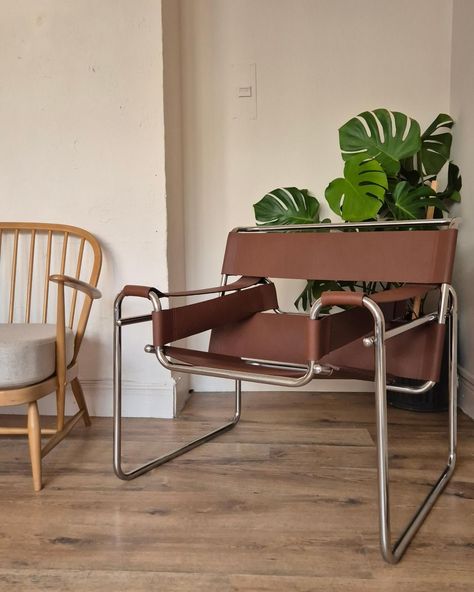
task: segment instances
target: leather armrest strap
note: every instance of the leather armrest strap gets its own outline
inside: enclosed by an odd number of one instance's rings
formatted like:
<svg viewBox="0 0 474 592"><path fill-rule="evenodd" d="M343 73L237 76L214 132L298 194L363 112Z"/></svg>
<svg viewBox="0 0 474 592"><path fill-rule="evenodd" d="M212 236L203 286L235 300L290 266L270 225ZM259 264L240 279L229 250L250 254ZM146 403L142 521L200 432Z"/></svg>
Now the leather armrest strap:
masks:
<svg viewBox="0 0 474 592"><path fill-rule="evenodd" d="M136 285L125 285L122 291L125 296L131 296L136 297L149 298L149 292L154 289L150 286ZM161 295L161 292L158 293Z"/></svg>
<svg viewBox="0 0 474 592"><path fill-rule="evenodd" d="M406 284L399 288L395 288L373 294L369 296L373 301L379 304L393 302L398 302L418 297L423 297L430 291L438 288L438 286L433 284Z"/></svg>
<svg viewBox="0 0 474 592"><path fill-rule="evenodd" d="M234 291L249 287L258 284L262 278L256 277L251 277L241 276L238 280L226 285L207 288L194 290L162 293L164 297L177 297L184 296L201 295Z"/></svg>
<svg viewBox="0 0 474 592"><path fill-rule="evenodd" d="M125 296L133 296L147 298L149 297L149 292L153 290L158 293L159 297L165 297L167 298L174 297L200 295L229 292L239 290L250 287L259 283L262 278L243 276L236 281L226 285L194 290L171 292L162 292L150 286L136 285L124 285L123 292Z"/></svg>
<svg viewBox="0 0 474 592"><path fill-rule="evenodd" d="M363 299L367 295L363 292L333 291L326 291L320 296L323 306L351 306L355 308L339 314L326 316L316 320L308 319L308 334L307 338L308 360L318 360L335 348L341 347L344 343L360 337L369 327L364 328L364 324L361 325L363 333L359 336L354 335L354 330L361 322L361 311L357 312L356 307L363 307ZM399 288L395 288L373 294L367 297L380 305L402 301L412 298L421 297L431 290L438 288L438 285L424 284L407 284ZM348 323L347 336L341 343L333 343L332 336L332 324ZM344 334L340 330L339 335Z"/></svg>
<svg viewBox="0 0 474 592"><path fill-rule="evenodd" d="M334 291L327 291L322 293L321 298L323 306L337 305L340 306L362 306L362 300L366 296L379 304L393 302L397 302L423 296L430 291L439 287L431 284L407 284L399 288L395 288L375 293L369 296L362 292Z"/></svg>
<svg viewBox="0 0 474 592"><path fill-rule="evenodd" d="M364 292L340 291L326 291L321 294L321 302L323 306L362 306L362 302L364 297L366 296Z"/></svg>
<svg viewBox="0 0 474 592"><path fill-rule="evenodd" d="M278 307L274 284L265 284L239 292L184 306L152 312L153 326L153 341L155 346L161 346L198 333L221 326L234 323L251 316L256 313Z"/></svg>

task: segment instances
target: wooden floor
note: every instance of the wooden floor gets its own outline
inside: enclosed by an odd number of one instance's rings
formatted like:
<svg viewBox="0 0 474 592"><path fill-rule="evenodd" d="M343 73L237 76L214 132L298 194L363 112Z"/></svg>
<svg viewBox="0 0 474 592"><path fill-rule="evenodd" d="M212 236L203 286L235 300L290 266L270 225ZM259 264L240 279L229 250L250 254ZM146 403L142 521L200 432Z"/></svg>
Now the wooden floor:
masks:
<svg viewBox="0 0 474 592"><path fill-rule="evenodd" d="M44 460L45 489L37 495L32 491L26 441L7 437L0 442L0 590L12 591L191 592L307 592L320 591L376 592L474 591L474 422L461 414L459 432L459 461L455 476L398 566L385 565L378 551L373 396L361 394L260 393L244 395L243 420L234 430L133 482L120 482L111 472L111 419L96 419L90 429L80 427ZM392 409L390 413L392 454L391 461L393 524L398 529L427 491L430 483L437 475L445 461L445 414L416 414ZM184 420L127 420L125 458L147 460L158 454L157 438L162 450L213 425L231 411L231 395L196 395L187 407Z"/></svg>

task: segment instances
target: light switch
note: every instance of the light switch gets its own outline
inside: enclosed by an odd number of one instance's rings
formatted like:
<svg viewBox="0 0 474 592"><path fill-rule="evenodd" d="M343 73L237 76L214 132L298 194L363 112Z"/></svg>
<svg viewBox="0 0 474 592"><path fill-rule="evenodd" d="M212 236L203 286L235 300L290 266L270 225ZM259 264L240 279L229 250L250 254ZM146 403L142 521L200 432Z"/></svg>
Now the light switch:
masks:
<svg viewBox="0 0 474 592"><path fill-rule="evenodd" d="M250 86L246 86L244 87L239 87L238 92L238 97L241 98L248 98L252 97L252 87Z"/></svg>
<svg viewBox="0 0 474 592"><path fill-rule="evenodd" d="M250 64L232 64L231 69L231 85L229 89L232 109L232 119L248 119L252 120L257 118L257 99L256 70L256 64Z"/></svg>

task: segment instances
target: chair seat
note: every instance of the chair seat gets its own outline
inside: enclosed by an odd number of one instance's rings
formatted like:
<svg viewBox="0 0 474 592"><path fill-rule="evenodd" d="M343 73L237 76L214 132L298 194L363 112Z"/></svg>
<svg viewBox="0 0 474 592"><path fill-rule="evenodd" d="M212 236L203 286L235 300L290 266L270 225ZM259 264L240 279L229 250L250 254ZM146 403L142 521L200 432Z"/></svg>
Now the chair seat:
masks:
<svg viewBox="0 0 474 592"><path fill-rule="evenodd" d="M306 367L294 370L289 367L279 367L276 365L266 365L264 360L259 364L253 363L249 360L238 357L170 346L165 346L164 351L169 357L180 362L192 365L238 372L244 372L252 374L264 374L269 376L273 376L293 378L301 378L306 372ZM324 378L347 378L365 380L373 380L373 372L354 368L345 368L339 367L334 369L333 374L329 376L325 374Z"/></svg>
<svg viewBox="0 0 474 592"><path fill-rule="evenodd" d="M56 353L55 349L56 335L56 324L30 324L14 323L12 324L0 324L0 389L8 389L19 388L41 382L54 374L56 363ZM66 328L66 361L68 365L72 360L74 352L74 331Z"/></svg>

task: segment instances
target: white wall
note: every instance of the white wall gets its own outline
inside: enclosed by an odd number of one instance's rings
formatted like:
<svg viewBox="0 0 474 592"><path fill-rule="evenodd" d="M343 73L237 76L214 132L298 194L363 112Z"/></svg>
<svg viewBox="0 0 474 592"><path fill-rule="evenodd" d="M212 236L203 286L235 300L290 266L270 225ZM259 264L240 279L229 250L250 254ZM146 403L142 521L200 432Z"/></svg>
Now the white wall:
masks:
<svg viewBox="0 0 474 592"><path fill-rule="evenodd" d="M162 63L161 0L0 0L0 75L2 82L0 97L0 190L3 220L53 221L82 226L98 236L104 250L104 265L100 285L104 298L94 305L80 363L83 382L92 413L107 414L111 412L112 346L112 307L114 296L125 283L144 283L167 287L166 228ZM172 414L172 380L151 357L143 354L143 345L151 339L149 327L129 329L135 350L126 354L125 409L130 415Z"/></svg>
<svg viewBox="0 0 474 592"><path fill-rule="evenodd" d="M452 77L451 102L451 112L457 122L453 155L454 160L459 164L463 178L463 200L457 212L462 218L462 224L460 228L455 280L460 302L460 403L464 410L474 417L474 360L472 356L474 349L474 311L473 284L474 262L473 256L474 242L474 204L472 198L474 190L474 174L472 166L474 158L474 64L472 57L474 53L474 39L472 33L472 24L474 20L474 3L470 0L455 0L453 16Z"/></svg>
<svg viewBox="0 0 474 592"><path fill-rule="evenodd" d="M425 125L440 112L449 110L452 1L448 0L358 0L200 0L182 0L183 120L187 280L190 287L213 285L218 278L227 231L236 226L254 223L252 205L268 191L278 186L294 185L311 189L317 197L322 197L327 183L342 172L337 130L348 118L364 110L381 106L409 113ZM257 119L234 119L232 64L257 64ZM196 376L193 383L195 389L208 390L225 388L219 380ZM290 309L296 289L284 305ZM329 388L326 382L320 384L323 389Z"/></svg>
<svg viewBox="0 0 474 592"><path fill-rule="evenodd" d="M227 230L236 225L253 223L252 204L273 186L294 184L309 188L320 198L328 181L343 170L337 143L337 127L359 111L379 106L406 111L419 119L422 125L438 112L450 109L451 0L358 0L164 0L164 65L162 55L160 0L17 0L0 0L0 71L3 83L0 98L0 150L3 220L52 220L86 227L98 236L104 246L103 299L94 307L82 358L82 374L92 411L108 414L111 408L111 310L114 295L125 282L168 284L166 192L168 200L170 286L206 286L218 279ZM470 0L455 0L452 112L458 120L454 152L462 167L467 195L469 176L472 81L471 46L468 23L473 11ZM150 339L146 328L130 329L135 352L127 352L126 394L130 400L129 414L172 414L172 380L151 358L141 355L142 345ZM257 119L234 119L232 64L254 64L257 68ZM468 329L461 332L462 361L468 377L474 373L469 360L470 338ZM461 236L462 269L469 275L467 218ZM193 387L199 390L224 388L219 381L196 377ZM472 317L463 277L457 277L466 318ZM184 248L180 226L184 217L185 228L186 279L180 251ZM167 185L165 179L163 109L166 115ZM163 106L163 64L167 99ZM466 197L462 207L466 218L470 207Z"/></svg>

